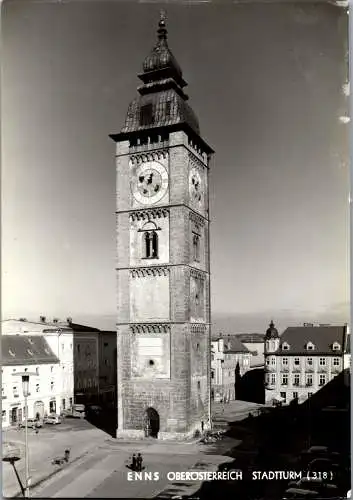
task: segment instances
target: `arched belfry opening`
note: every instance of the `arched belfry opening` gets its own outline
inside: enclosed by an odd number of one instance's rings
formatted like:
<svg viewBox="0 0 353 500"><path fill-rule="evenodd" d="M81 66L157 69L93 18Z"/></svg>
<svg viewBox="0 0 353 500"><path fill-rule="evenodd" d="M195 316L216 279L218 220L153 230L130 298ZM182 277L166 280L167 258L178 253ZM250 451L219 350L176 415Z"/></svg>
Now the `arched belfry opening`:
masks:
<svg viewBox="0 0 353 500"><path fill-rule="evenodd" d="M147 409L145 413L144 426L145 436L148 437L158 438L158 435L160 427L160 420L158 412L154 409L154 408L151 407L147 408Z"/></svg>

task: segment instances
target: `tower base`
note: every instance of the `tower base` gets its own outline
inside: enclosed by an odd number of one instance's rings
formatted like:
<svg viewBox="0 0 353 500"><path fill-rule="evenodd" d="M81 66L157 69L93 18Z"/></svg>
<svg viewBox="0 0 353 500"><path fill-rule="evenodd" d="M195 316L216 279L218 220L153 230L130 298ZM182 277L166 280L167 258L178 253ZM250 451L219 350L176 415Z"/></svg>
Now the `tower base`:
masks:
<svg viewBox="0 0 353 500"><path fill-rule="evenodd" d="M201 437L201 427L197 424L192 427L189 431L183 432L159 432L157 438L146 437L144 430L124 429L116 429L116 438L126 440L135 440L139 441L147 439L154 439L157 441L188 441L196 437L197 431ZM204 429L206 431L206 425Z"/></svg>

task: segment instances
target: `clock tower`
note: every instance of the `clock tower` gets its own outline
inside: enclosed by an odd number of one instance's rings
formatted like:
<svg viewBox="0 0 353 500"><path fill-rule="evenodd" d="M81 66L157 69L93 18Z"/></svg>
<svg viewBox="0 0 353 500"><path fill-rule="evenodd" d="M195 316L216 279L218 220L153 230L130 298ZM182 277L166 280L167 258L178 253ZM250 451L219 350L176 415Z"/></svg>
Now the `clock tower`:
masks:
<svg viewBox="0 0 353 500"><path fill-rule="evenodd" d="M116 142L117 199L116 209L117 247L117 349L118 423L117 436L169 438L182 439L201 429L202 421L206 427L210 412L210 290L208 173L212 150L201 137L197 118L188 103L182 71L168 46L165 17L161 14L155 47L144 61L137 98L130 103L124 125L120 133L109 136Z"/></svg>

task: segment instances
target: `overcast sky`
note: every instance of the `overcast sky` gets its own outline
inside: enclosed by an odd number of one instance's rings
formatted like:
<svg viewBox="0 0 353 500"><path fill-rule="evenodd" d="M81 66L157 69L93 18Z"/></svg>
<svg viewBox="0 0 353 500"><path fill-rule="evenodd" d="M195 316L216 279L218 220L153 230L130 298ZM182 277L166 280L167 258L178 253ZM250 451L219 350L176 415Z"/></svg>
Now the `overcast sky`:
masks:
<svg viewBox="0 0 353 500"><path fill-rule="evenodd" d="M199 119L202 137L216 150L211 173L211 260L213 313L275 316L285 310L294 315L305 309L307 319L334 310L345 317L349 298L348 249L348 178L346 128L337 118L347 111L341 85L345 82L346 11L331 5L306 2L281 4L213 4L185 5L165 4L170 47L182 68L191 104ZM38 2L11 0L2 4L3 61L2 66L2 258L3 318L18 316L53 316L112 315L115 311L115 145L108 135L121 130L129 102L135 97L142 62L155 43L160 5L116 2Z"/></svg>

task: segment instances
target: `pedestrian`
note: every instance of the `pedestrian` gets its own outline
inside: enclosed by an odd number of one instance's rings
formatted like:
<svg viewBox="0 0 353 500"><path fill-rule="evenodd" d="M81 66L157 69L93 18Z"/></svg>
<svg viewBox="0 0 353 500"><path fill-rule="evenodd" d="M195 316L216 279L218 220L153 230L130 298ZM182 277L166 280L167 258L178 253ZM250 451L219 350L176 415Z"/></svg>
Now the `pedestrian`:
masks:
<svg viewBox="0 0 353 500"><path fill-rule="evenodd" d="M137 471L142 471L142 465L143 459L141 453L138 453L136 460Z"/></svg>
<svg viewBox="0 0 353 500"><path fill-rule="evenodd" d="M204 421L201 421L201 428L203 434L204 431Z"/></svg>
<svg viewBox="0 0 353 500"><path fill-rule="evenodd" d="M138 470L137 469L137 460L135 452L132 457L131 469L134 471Z"/></svg>

